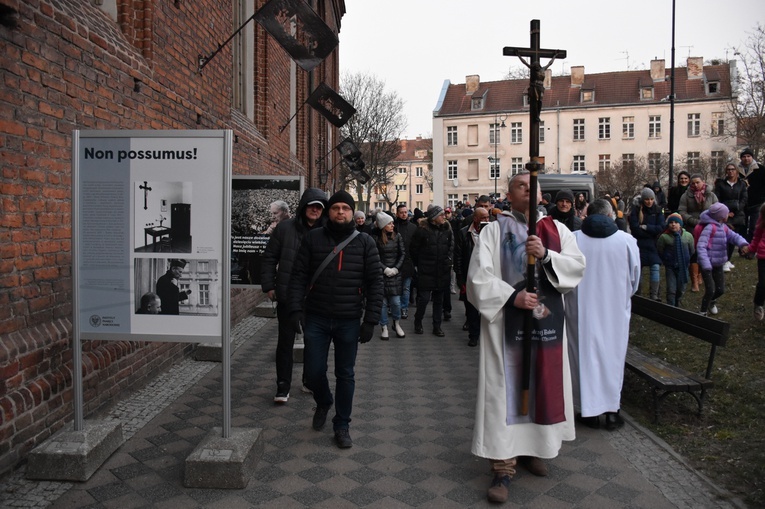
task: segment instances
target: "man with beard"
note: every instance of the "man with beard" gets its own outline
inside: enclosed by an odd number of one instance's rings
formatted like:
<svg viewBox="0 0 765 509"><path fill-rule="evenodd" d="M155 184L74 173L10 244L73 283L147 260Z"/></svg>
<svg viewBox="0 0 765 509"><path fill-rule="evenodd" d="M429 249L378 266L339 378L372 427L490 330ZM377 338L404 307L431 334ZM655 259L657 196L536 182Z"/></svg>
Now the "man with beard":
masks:
<svg viewBox="0 0 765 509"><path fill-rule="evenodd" d="M278 335L276 351L276 368L277 388L274 403L286 403L289 398L292 378L293 360L293 351L296 332L291 323L287 307L287 292L293 265L303 237L309 231L323 226L325 221L323 215L327 201L325 192L317 188L307 188L303 194L299 203L296 217L281 222L276 225L264 252L261 266L262 274L261 283L263 292L268 294L269 300L277 302ZM303 376L303 386L306 378Z"/></svg>
<svg viewBox="0 0 765 509"><path fill-rule="evenodd" d="M353 447L349 429L355 385L354 370L358 344L370 341L381 315L383 295L383 271L375 241L367 233L358 233L352 220L355 206L353 198L346 191L337 191L328 201L328 221L324 227L312 230L305 235L295 261L288 289L288 305L293 326L296 331L304 330L305 345L304 360L307 387L312 391L316 405L312 426L317 431L324 427L328 413L334 402L336 414L332 420L336 445L340 448ZM327 373L327 362L331 342L334 343L334 371L336 378L335 398L330 388Z"/></svg>

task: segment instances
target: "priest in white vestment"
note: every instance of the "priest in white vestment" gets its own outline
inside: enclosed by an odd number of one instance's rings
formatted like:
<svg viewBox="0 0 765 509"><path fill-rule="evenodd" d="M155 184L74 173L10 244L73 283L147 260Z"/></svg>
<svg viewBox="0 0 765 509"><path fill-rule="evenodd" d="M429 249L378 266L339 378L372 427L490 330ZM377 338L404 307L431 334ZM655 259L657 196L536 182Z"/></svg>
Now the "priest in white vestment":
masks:
<svg viewBox="0 0 765 509"><path fill-rule="evenodd" d="M568 321L567 326L575 408L580 412L582 421L591 428L600 426L600 416L604 414L607 430L616 430L624 424L619 412L631 313L631 297L636 292L640 278L640 254L635 238L618 229L613 219L613 208L607 200L596 200L588 207L588 214L580 231L574 232L579 248L586 257L589 265L598 270L588 270L575 291L566 296L567 316L579 317Z"/></svg>
<svg viewBox="0 0 765 509"><path fill-rule="evenodd" d="M504 212L482 230L472 255L467 278L467 298L481 313L479 376L472 454L489 459L494 477L487 496L491 502L502 502L507 499L509 480L515 474L516 458L531 472L537 475L546 475L547 469L541 458L556 457L563 441L575 439L572 391L565 333L562 295L577 286L584 273L585 259L577 246L573 234L562 224L547 216L537 222L537 235L529 237L527 229L527 211L529 207L529 173L521 173L511 179L508 195L513 210ZM525 312L533 312L531 380L528 416L520 411L521 392L523 320ZM526 273L527 253L536 258L535 293L526 292Z"/></svg>

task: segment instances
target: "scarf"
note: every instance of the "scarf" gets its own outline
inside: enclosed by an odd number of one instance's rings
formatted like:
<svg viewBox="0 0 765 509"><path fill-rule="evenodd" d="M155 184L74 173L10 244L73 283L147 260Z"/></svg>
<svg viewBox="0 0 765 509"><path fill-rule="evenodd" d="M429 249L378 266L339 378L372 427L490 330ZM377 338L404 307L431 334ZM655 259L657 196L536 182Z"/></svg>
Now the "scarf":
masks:
<svg viewBox="0 0 765 509"><path fill-rule="evenodd" d="M687 283L689 279L688 271L687 267L689 266L689 258L687 250L684 247L682 241L682 230L679 232L671 232L674 238L675 268L679 269L677 276L678 282L683 285Z"/></svg>
<svg viewBox="0 0 765 509"><path fill-rule="evenodd" d="M699 205L703 205L706 199L706 191L707 185L705 182L700 190L694 190L693 193L696 201Z"/></svg>

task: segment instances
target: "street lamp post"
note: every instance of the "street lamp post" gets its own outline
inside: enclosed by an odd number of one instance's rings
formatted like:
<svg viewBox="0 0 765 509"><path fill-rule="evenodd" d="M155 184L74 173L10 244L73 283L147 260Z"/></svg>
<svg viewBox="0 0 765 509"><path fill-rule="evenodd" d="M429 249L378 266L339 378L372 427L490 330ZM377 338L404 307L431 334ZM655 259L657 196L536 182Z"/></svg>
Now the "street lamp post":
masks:
<svg viewBox="0 0 765 509"><path fill-rule="evenodd" d="M505 122L507 115L496 113L492 130L494 137L494 157L489 156L488 158L490 162L490 173L493 165L496 172L494 176L494 198L497 199L498 195L497 183L499 179L499 161L498 156L499 132L499 128L506 128Z"/></svg>

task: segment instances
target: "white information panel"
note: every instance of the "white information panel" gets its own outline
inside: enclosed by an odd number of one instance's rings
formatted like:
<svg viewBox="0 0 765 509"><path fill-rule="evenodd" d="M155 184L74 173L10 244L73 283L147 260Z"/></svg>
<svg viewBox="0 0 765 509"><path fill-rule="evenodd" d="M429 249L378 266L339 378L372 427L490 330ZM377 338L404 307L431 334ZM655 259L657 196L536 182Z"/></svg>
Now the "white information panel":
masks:
<svg viewBox="0 0 765 509"><path fill-rule="evenodd" d="M82 339L163 341L221 343L223 319L228 316L229 262L229 184L231 176L232 136L230 131L75 131L73 139L74 214L73 227L75 318Z"/></svg>

